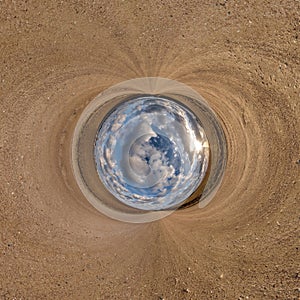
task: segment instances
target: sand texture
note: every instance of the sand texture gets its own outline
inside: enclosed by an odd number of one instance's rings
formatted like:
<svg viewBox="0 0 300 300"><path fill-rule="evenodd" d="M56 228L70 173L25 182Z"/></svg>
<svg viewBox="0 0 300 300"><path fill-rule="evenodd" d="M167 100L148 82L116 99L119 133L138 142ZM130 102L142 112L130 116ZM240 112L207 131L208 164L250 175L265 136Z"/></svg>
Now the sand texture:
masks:
<svg viewBox="0 0 300 300"><path fill-rule="evenodd" d="M296 0L272 1L256 0L246 1L214 0L192 1L136 1L132 0L114 1L16 1L0 0L0 299L205 299L300 299L299 215L300 209L300 47L300 2ZM128 79L147 76L158 76L177 80L190 86L203 96L220 118L227 139L228 159L223 182L215 198L203 210L195 206L178 211L160 221L142 224L131 224L111 220L94 209L80 192L72 173L70 147L74 128L81 112L94 97L106 88Z"/></svg>

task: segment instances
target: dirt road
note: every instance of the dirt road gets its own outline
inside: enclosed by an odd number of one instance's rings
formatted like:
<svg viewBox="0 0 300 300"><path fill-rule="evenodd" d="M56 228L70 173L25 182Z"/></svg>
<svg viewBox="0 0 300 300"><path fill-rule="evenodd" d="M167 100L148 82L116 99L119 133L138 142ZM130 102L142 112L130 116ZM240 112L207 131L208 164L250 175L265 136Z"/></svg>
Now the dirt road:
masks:
<svg viewBox="0 0 300 300"><path fill-rule="evenodd" d="M300 103L299 99L300 71L300 2L296 0L274 1L216 1L7 1L0 1L0 261L0 299L251 299L296 299L300 297L299 234L300 182ZM190 86L203 96L219 116L224 128L228 145L228 162L222 185L213 201L202 210L196 206L176 212L161 221L137 225L114 221L100 214L88 203L79 190L73 176L70 163L70 145L74 128L82 110L101 91L121 81L144 76L158 76L177 80Z"/></svg>

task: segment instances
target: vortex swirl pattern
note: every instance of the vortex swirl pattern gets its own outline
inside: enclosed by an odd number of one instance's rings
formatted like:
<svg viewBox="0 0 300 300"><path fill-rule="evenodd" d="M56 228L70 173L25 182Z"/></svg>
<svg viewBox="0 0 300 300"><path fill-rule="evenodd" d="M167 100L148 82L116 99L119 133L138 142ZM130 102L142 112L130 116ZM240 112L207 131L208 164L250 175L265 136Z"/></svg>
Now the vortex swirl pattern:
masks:
<svg viewBox="0 0 300 300"><path fill-rule="evenodd" d="M300 4L297 0L273 1L168 1L0 1L0 155L0 299L260 299L299 299L299 238L300 118L299 89L300 83L299 36ZM72 145L75 129L85 108L102 92L123 81L143 77L163 77L187 84L201 95L216 114L225 134L227 149L227 161L223 179L214 195L208 191L208 205L205 201L177 210L164 218L159 217L160 211L148 218L154 221L136 224L111 219L91 205L79 186L73 172ZM104 188L99 191L106 206L111 208L110 193ZM107 102L99 113L104 117L116 103ZM151 212L139 212L130 207L130 214L145 219ZM201 110L196 102L189 102L189 109L197 116ZM99 122L89 138L94 141ZM89 149L92 159L94 144Z"/></svg>

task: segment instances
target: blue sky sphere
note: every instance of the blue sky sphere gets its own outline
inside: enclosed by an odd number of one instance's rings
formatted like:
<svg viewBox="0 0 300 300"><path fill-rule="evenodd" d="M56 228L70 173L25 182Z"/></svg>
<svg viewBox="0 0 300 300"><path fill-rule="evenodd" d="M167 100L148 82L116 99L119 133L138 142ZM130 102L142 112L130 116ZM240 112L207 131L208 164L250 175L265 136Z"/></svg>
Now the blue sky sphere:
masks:
<svg viewBox="0 0 300 300"><path fill-rule="evenodd" d="M177 101L159 96L137 96L129 100L121 103L110 112L99 127L95 142L94 154L97 171L100 179L104 185L118 200L127 205L141 210L162 210L178 206L188 198L197 188L205 176L209 159L209 144L200 122L191 111Z"/></svg>

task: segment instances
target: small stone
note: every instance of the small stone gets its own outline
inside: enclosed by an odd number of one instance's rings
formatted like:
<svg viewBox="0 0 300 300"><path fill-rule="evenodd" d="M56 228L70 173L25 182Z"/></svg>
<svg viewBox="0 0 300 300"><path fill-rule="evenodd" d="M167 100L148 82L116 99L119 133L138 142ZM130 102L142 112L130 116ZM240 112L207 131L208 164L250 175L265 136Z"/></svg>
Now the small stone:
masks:
<svg viewBox="0 0 300 300"><path fill-rule="evenodd" d="M220 274L219 278L220 276L220 279L223 279L224 278L224 274L222 274L224 273Z"/></svg>
<svg viewBox="0 0 300 300"><path fill-rule="evenodd" d="M279 227L281 225L279 221L276 221L276 223Z"/></svg>
<svg viewBox="0 0 300 300"><path fill-rule="evenodd" d="M187 288L186 288L182 290L186 293L190 293L190 290Z"/></svg>
<svg viewBox="0 0 300 300"><path fill-rule="evenodd" d="M297 163L295 164L300 165L300 159L295 162Z"/></svg>

